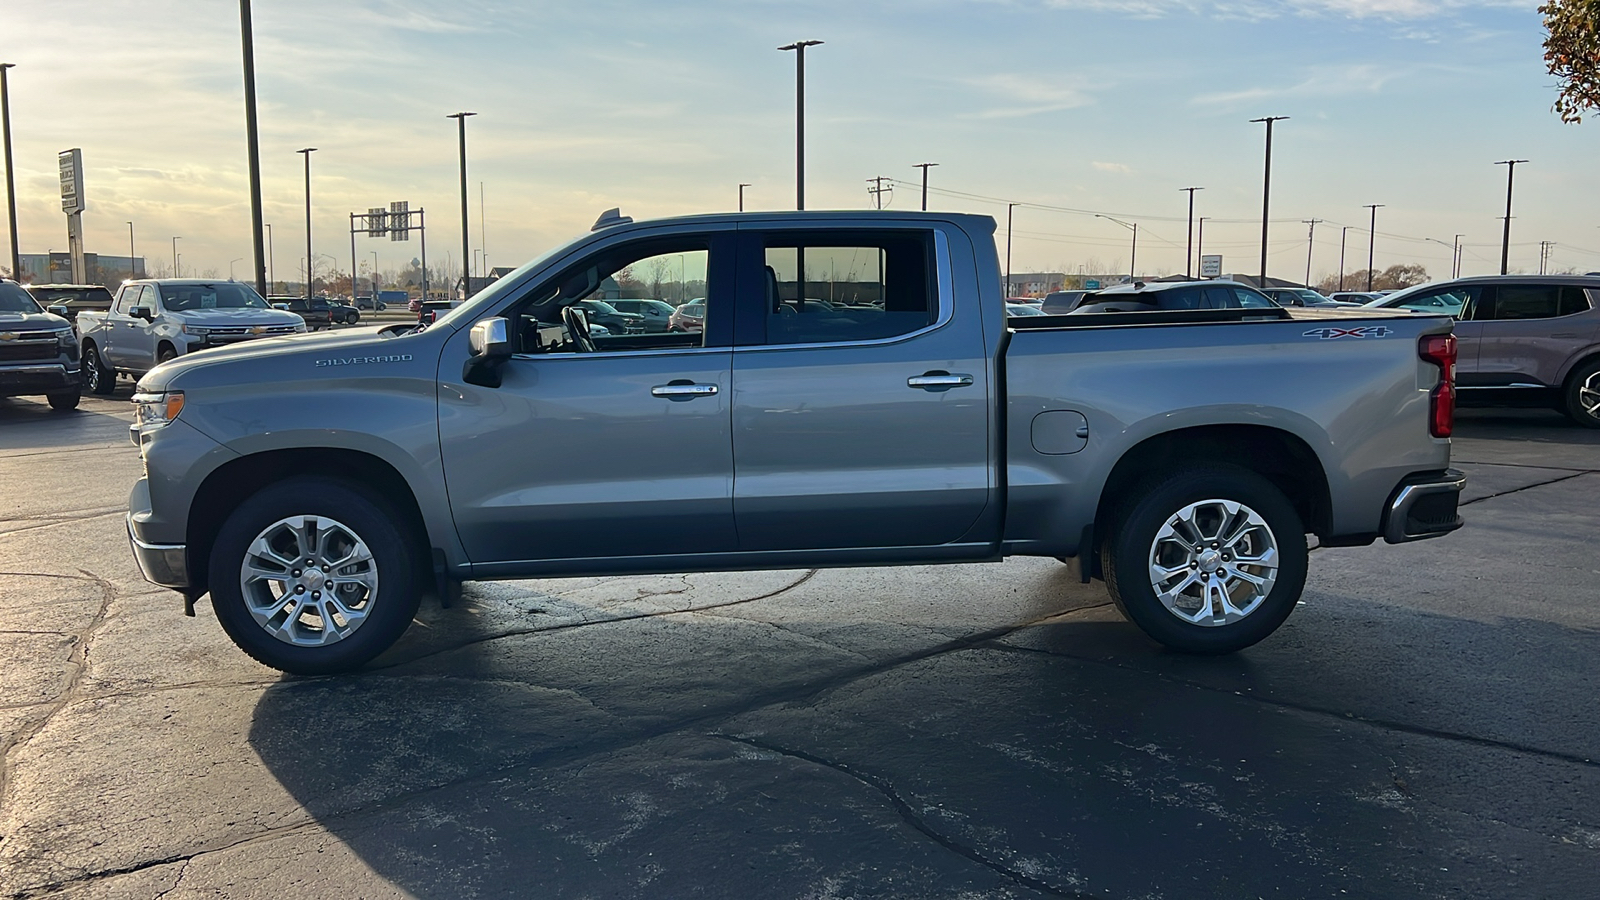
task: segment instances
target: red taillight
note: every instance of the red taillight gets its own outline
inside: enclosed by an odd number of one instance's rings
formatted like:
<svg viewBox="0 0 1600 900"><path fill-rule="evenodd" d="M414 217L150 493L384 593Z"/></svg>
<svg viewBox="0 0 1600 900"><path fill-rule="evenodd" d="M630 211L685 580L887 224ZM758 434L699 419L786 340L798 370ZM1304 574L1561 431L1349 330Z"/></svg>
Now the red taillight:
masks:
<svg viewBox="0 0 1600 900"><path fill-rule="evenodd" d="M1453 334L1424 336L1419 341L1418 353L1422 359L1438 366L1441 372L1440 382L1430 392L1430 434L1435 437L1451 437L1455 402L1455 369L1457 358L1457 341Z"/></svg>

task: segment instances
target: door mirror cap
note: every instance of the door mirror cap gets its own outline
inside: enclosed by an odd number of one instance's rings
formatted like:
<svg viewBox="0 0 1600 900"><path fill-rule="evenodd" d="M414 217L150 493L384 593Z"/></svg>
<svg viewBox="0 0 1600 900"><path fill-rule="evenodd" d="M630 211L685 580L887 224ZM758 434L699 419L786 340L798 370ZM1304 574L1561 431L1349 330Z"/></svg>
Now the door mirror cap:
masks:
<svg viewBox="0 0 1600 900"><path fill-rule="evenodd" d="M145 306L134 306L129 311L129 315L134 318L139 318L148 321L153 321L153 315L150 308Z"/></svg>
<svg viewBox="0 0 1600 900"><path fill-rule="evenodd" d="M469 345L472 356L485 361L506 359L511 356L508 319L497 317L483 320L473 325L469 333Z"/></svg>
<svg viewBox="0 0 1600 900"><path fill-rule="evenodd" d="M65 318L71 318L70 310L67 306L61 305L52 305L46 309L50 314Z"/></svg>

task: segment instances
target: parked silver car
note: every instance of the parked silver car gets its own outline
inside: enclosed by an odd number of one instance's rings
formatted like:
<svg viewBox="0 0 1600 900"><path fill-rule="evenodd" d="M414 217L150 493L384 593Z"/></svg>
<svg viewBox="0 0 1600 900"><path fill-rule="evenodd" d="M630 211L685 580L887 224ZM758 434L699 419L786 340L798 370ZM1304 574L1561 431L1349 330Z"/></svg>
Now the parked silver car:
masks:
<svg viewBox="0 0 1600 900"><path fill-rule="evenodd" d="M1600 276L1507 275L1471 277L1416 286L1387 296L1369 305L1380 308L1401 308L1420 313L1447 313L1459 320L1454 333L1459 341L1458 384L1463 402L1487 405L1552 405L1562 409L1577 423L1600 429Z"/></svg>

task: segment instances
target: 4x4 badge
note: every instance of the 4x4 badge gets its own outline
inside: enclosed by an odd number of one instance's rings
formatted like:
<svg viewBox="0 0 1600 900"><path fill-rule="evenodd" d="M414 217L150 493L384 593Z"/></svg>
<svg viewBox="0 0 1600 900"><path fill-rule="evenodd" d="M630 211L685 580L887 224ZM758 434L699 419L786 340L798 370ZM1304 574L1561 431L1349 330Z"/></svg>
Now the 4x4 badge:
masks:
<svg viewBox="0 0 1600 900"><path fill-rule="evenodd" d="M1359 326L1352 328L1343 328L1328 326L1308 330L1303 333L1302 337L1316 337L1323 340L1337 339L1347 337L1364 338L1369 337L1382 338L1394 332L1385 326Z"/></svg>

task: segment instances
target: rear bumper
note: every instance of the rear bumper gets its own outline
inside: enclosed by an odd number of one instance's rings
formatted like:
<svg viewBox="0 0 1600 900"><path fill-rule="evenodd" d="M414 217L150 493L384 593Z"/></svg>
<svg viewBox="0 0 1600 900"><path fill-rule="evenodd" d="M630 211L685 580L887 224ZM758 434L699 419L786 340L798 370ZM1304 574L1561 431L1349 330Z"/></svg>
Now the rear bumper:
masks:
<svg viewBox="0 0 1600 900"><path fill-rule="evenodd" d="M1459 497L1465 485L1465 475L1458 470L1449 469L1442 472L1426 473L1409 476L1396 487L1386 504L1382 526L1383 537L1387 543L1400 543L1442 536L1460 528L1464 522L1458 512Z"/></svg>
<svg viewBox="0 0 1600 900"><path fill-rule="evenodd" d="M145 579L153 584L166 588L182 591L190 587L187 567L186 546L181 544L173 545L151 544L140 540L134 533L132 514L127 519L128 534L134 557Z"/></svg>

